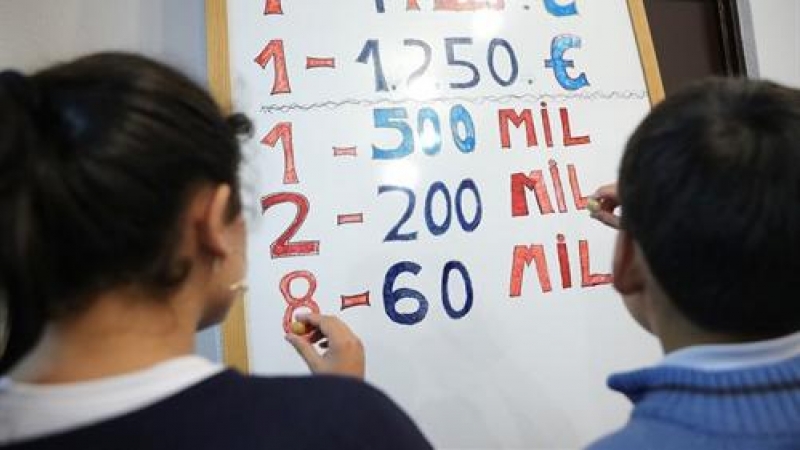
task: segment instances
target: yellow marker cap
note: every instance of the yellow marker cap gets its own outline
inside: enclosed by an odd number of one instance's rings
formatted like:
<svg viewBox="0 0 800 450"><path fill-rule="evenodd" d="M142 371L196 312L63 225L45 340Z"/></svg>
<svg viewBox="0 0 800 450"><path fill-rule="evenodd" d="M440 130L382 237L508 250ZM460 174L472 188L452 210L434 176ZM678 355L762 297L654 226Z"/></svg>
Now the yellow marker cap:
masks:
<svg viewBox="0 0 800 450"><path fill-rule="evenodd" d="M295 321L291 323L291 330L293 334L298 335L303 335L307 333L307 328L304 322Z"/></svg>
<svg viewBox="0 0 800 450"><path fill-rule="evenodd" d="M590 213L596 213L601 210L601 205L599 201L596 199L591 197L587 199L587 208Z"/></svg>

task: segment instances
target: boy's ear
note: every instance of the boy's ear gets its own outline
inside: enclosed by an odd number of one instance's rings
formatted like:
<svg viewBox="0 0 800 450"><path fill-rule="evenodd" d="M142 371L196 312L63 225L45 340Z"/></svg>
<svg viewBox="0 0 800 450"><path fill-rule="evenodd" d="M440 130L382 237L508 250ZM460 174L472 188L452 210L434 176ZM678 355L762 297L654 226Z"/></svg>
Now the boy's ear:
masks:
<svg viewBox="0 0 800 450"><path fill-rule="evenodd" d="M230 188L227 184L220 184L211 189L206 195L202 196L204 204L199 210L201 215L197 217L198 231L198 238L201 248L215 258L224 258L231 250L227 232L230 222L228 215L228 210L232 192Z"/></svg>
<svg viewBox="0 0 800 450"><path fill-rule="evenodd" d="M644 290L646 282L644 268L642 265L641 254L637 250L637 245L631 235L623 230L619 230L615 246L613 266L613 279L615 289L621 294L625 296L635 295L640 293Z"/></svg>

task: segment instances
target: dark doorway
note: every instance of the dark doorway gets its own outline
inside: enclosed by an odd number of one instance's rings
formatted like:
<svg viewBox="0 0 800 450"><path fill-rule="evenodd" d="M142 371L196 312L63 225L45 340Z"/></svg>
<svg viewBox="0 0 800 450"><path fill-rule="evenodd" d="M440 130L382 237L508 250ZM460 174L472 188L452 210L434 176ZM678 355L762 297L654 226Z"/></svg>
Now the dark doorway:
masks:
<svg viewBox="0 0 800 450"><path fill-rule="evenodd" d="M712 75L725 76L746 76L746 70L736 0L644 0L664 87L667 95L689 82Z"/></svg>

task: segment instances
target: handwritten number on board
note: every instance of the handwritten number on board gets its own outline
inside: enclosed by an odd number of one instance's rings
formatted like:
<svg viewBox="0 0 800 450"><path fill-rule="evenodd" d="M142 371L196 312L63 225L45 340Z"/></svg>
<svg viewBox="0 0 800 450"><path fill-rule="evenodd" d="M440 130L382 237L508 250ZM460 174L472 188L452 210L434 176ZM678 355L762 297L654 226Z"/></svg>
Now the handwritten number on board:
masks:
<svg viewBox="0 0 800 450"><path fill-rule="evenodd" d="M287 71L286 61L283 40L276 39L269 42L254 60L258 65L265 69L270 60L274 62L274 80L271 95L290 93L291 91L290 83Z"/></svg>
<svg viewBox="0 0 800 450"><path fill-rule="evenodd" d="M284 203L290 203L295 205L297 209L296 216L289 226L271 245L271 258L314 255L319 254L320 241L303 241L291 242L291 240L296 234L306 219L310 208L310 206L307 198L301 194L286 192L280 192L261 198L262 214L272 207Z"/></svg>

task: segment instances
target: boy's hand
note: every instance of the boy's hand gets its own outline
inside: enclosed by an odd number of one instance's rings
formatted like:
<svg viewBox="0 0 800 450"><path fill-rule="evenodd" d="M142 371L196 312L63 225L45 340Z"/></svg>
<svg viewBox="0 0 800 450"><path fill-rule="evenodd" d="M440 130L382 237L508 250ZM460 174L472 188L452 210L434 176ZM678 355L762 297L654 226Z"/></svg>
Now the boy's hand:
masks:
<svg viewBox="0 0 800 450"><path fill-rule="evenodd" d="M363 379L365 371L365 357L363 345L358 337L351 331L349 327L336 317L318 314L298 315L297 320L305 324L307 328L312 329L310 338L294 334L288 334L285 338L295 349L308 366L311 371L316 374L328 374L350 376ZM327 349L320 353L313 345L319 341L320 346Z"/></svg>
<svg viewBox="0 0 800 450"><path fill-rule="evenodd" d="M617 193L617 188L616 184L609 184L601 187L590 197L588 208L590 211L591 217L615 229L619 229L620 225L620 217L613 212L619 205L619 201Z"/></svg>

